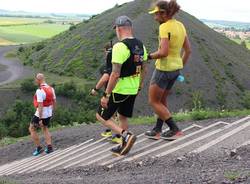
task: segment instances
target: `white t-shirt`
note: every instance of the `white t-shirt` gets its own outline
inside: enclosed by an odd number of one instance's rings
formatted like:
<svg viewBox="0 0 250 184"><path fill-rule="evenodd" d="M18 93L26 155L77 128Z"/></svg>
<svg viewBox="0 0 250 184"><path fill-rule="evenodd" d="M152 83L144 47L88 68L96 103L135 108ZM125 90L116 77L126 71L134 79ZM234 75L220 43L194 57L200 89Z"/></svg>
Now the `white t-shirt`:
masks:
<svg viewBox="0 0 250 184"><path fill-rule="evenodd" d="M43 106L42 119L45 119L52 116L53 106L51 105L52 106L44 107ZM39 102L43 102L46 98L46 94L44 90L42 89L37 89L36 92L37 100L38 104ZM56 97L54 89L52 88L53 95L53 99L56 100ZM35 116L39 117L39 114L38 109L37 107L35 114ZM41 84L44 85L46 86L48 84L44 83L46 84Z"/></svg>

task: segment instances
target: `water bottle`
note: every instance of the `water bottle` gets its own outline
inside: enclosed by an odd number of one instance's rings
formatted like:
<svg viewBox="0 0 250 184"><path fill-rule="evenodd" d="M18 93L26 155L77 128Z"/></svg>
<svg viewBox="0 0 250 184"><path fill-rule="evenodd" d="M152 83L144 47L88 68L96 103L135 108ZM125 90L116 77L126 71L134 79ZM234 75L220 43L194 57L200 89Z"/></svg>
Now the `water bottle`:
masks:
<svg viewBox="0 0 250 184"><path fill-rule="evenodd" d="M177 81L182 82L186 81L185 80L185 77L184 76L180 74L177 78Z"/></svg>

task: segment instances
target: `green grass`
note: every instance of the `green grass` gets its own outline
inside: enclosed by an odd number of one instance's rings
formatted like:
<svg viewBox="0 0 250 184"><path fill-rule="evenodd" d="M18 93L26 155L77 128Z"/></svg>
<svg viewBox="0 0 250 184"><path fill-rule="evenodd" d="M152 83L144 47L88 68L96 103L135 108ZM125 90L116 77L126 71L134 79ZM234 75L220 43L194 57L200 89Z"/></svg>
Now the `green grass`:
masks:
<svg viewBox="0 0 250 184"><path fill-rule="evenodd" d="M16 52L17 51L11 51L5 54L6 59L7 58L16 58L17 57Z"/></svg>
<svg viewBox="0 0 250 184"><path fill-rule="evenodd" d="M240 39L231 39L234 41L239 44L241 44L242 40ZM250 41L248 40L245 41L248 49L250 50Z"/></svg>
<svg viewBox="0 0 250 184"><path fill-rule="evenodd" d="M0 178L0 184L17 184L15 183L14 182L3 179Z"/></svg>
<svg viewBox="0 0 250 184"><path fill-rule="evenodd" d="M30 140L30 136L26 136L22 137L16 138L11 137L7 137L0 139L0 147L4 147L12 144L15 144L22 141ZM79 126L81 124L75 123L73 123L73 126L67 125L69 126L66 126L58 125L50 128L50 132L53 132L62 130L66 128ZM38 135L41 136L43 135L40 129Z"/></svg>
<svg viewBox="0 0 250 184"><path fill-rule="evenodd" d="M69 29L70 25L69 24L69 20L46 19L40 18L28 18L6 17L0 17L0 45L9 45L27 43L31 43L40 41L44 39L49 38ZM48 20L50 20L54 22L55 23L46 23L44 22ZM62 22L67 22L63 26Z"/></svg>
<svg viewBox="0 0 250 184"><path fill-rule="evenodd" d="M221 111L207 110L194 110L190 112L184 112L174 113L173 116L174 120L178 122L187 121L192 121L209 119L218 118L234 117L238 117L250 115L250 109L246 109L244 110L237 110L231 111L225 110ZM136 117L138 118L133 118L130 120L131 124L139 125L142 124L151 124L155 122L156 121L156 117Z"/></svg>
<svg viewBox="0 0 250 184"><path fill-rule="evenodd" d="M0 26L0 35L2 39L11 42L18 44L23 43L30 43L40 41L44 39L49 38L58 34L68 29L70 25L54 24L49 24L44 23L40 24L29 25L7 26Z"/></svg>
<svg viewBox="0 0 250 184"><path fill-rule="evenodd" d="M236 180L240 177L240 173L235 171L234 172L232 171L228 171L224 173L224 177L229 180L231 181L235 181Z"/></svg>

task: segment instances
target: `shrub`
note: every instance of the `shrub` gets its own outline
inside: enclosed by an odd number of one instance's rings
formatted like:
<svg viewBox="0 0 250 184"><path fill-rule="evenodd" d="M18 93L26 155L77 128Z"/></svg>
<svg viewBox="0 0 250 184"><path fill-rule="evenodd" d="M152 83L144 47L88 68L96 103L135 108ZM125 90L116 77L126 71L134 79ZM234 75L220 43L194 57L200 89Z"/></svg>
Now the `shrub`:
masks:
<svg viewBox="0 0 250 184"><path fill-rule="evenodd" d="M197 110L201 110L203 108L204 102L204 101L201 91L196 91L192 93L192 100L193 108L191 109Z"/></svg>
<svg viewBox="0 0 250 184"><path fill-rule="evenodd" d="M67 97L72 97L76 94L77 90L77 88L76 84L72 81L68 82L62 84L55 87L56 94L59 95Z"/></svg>
<svg viewBox="0 0 250 184"><path fill-rule="evenodd" d="M7 131L6 130L5 135L13 137L19 137L23 136L28 135L28 127L31 117L34 112L34 108L32 104L32 103L19 100L15 100L17 101L7 110L3 119L1 119L2 125L3 126L4 126Z"/></svg>
<svg viewBox="0 0 250 184"><path fill-rule="evenodd" d="M246 91L243 96L243 98L242 103L245 108L250 109L250 91Z"/></svg>
<svg viewBox="0 0 250 184"><path fill-rule="evenodd" d="M37 46L35 48L36 51L40 51L41 50L45 47L44 44L45 43L41 43L37 44Z"/></svg>
<svg viewBox="0 0 250 184"><path fill-rule="evenodd" d="M35 85L34 80L35 79L28 78L30 79L25 79L21 84L21 90L24 92L33 92L37 89L37 85Z"/></svg>
<svg viewBox="0 0 250 184"><path fill-rule="evenodd" d="M23 52L24 50L24 46L23 48L22 46L18 48L18 52Z"/></svg>
<svg viewBox="0 0 250 184"><path fill-rule="evenodd" d="M71 25L69 29L71 31L75 29L76 29L76 25Z"/></svg>

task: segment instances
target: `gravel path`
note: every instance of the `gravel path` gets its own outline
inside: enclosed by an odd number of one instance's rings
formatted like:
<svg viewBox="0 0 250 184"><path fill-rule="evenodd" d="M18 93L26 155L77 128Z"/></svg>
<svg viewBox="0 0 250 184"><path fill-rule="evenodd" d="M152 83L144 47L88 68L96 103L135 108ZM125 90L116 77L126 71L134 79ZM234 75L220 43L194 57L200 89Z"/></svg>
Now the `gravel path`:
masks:
<svg viewBox="0 0 250 184"><path fill-rule="evenodd" d="M6 58L5 59L5 54L14 49L16 47L14 46L8 46L4 47L0 47L0 65L2 65L0 68L0 85L6 84L12 82L16 80L32 74L31 69L27 67L25 67L16 59L10 58L12 59Z"/></svg>
<svg viewBox="0 0 250 184"><path fill-rule="evenodd" d="M166 157L154 158L145 157L142 159L134 162L118 164L111 168L93 165L88 167L82 167L71 169L64 169L47 172L39 172L30 174L18 175L14 175L2 178L3 181L13 181L17 183L34 184L45 184L59 183L66 184L70 183L74 184L87 183L97 184L101 183L114 184L120 182L124 183L137 184L141 183L146 184L156 183L161 184L172 183L189 184L193 183L198 184L214 184L219 183L224 184L239 183L250 184L250 145L240 147L235 155L230 155L229 149L222 150L213 155L211 153L205 152L199 155L189 154L185 155L181 160L177 161L177 157L175 154L171 154ZM95 125L84 125L72 128L60 130L52 134L54 142L55 148L65 148L75 144L81 143L91 138L98 139L103 127L97 124ZM31 141L24 141L17 144L8 146L4 148L0 149L0 165L5 164L5 163L26 157L31 154L33 147ZM178 124L183 128L189 126L193 123L197 123L204 126L220 120L204 120L206 121L194 122L184 122ZM131 126L131 130L137 134L141 133L152 127L148 125L138 126ZM233 118L231 119L220 119L221 121L232 122L239 118Z"/></svg>

